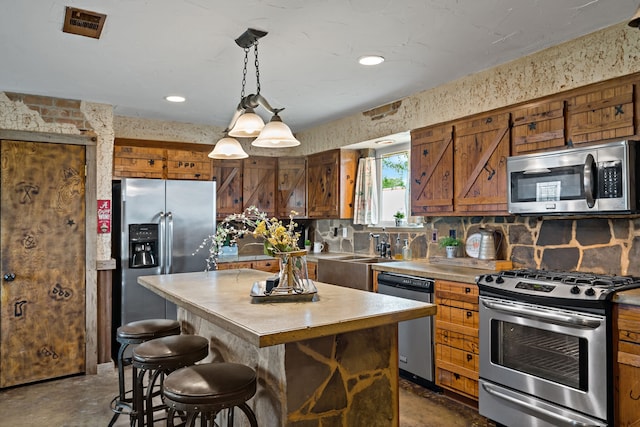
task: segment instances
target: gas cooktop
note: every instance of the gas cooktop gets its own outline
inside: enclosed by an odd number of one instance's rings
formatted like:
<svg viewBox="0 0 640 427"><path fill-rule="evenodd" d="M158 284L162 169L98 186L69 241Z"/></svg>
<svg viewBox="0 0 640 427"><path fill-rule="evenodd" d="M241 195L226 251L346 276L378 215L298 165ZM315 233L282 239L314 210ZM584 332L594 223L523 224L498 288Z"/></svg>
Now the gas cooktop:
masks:
<svg viewBox="0 0 640 427"><path fill-rule="evenodd" d="M569 272L529 269L520 269L516 270L507 270L491 274L479 276L477 282L480 290L485 290L496 293L517 294L546 298L556 298L582 300L609 300L614 292L640 287L640 277L607 275L585 272Z"/></svg>

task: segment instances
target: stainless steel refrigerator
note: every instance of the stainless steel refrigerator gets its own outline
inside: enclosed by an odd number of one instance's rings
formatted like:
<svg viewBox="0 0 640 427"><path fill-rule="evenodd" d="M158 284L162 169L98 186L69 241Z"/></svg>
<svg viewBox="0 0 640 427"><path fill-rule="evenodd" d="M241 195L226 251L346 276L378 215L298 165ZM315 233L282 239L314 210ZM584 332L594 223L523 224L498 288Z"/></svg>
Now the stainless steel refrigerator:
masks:
<svg viewBox="0 0 640 427"><path fill-rule="evenodd" d="M176 318L176 306L138 284L138 276L201 271L205 271L207 250L201 251L194 256L194 252L200 245L205 237L213 233L215 229L216 192L215 181L198 181L143 179L124 179L113 183L114 228L112 246L117 265L113 281L113 337L118 326L134 321L153 318Z"/></svg>

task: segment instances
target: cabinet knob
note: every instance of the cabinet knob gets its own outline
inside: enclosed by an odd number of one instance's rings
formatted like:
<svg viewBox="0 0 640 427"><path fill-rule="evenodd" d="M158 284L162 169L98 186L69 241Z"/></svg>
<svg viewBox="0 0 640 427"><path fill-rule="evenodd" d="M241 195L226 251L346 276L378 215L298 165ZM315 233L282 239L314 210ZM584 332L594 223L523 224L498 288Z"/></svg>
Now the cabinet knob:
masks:
<svg viewBox="0 0 640 427"><path fill-rule="evenodd" d="M473 316L473 313L471 311L467 311L466 313L466 317L469 318Z"/></svg>
<svg viewBox="0 0 640 427"><path fill-rule="evenodd" d="M474 357L470 354L467 354L466 358L468 362L472 360L473 358Z"/></svg>
<svg viewBox="0 0 640 427"><path fill-rule="evenodd" d="M7 282L13 282L16 276L14 273L8 273L3 276L3 280Z"/></svg>

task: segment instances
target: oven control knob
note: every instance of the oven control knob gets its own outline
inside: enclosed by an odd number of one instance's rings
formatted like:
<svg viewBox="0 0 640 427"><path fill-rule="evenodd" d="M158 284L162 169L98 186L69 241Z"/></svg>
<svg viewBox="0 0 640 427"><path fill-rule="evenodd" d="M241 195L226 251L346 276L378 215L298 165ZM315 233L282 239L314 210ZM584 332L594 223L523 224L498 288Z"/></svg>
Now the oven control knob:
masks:
<svg viewBox="0 0 640 427"><path fill-rule="evenodd" d="M493 282L493 277L490 275L486 275L485 277L485 281L488 283Z"/></svg>
<svg viewBox="0 0 640 427"><path fill-rule="evenodd" d="M590 296L594 296L595 294L595 290L592 288L590 288L585 291L585 295Z"/></svg>
<svg viewBox="0 0 640 427"><path fill-rule="evenodd" d="M500 284L504 283L504 278L502 276L498 276L495 280L496 283L499 284Z"/></svg>
<svg viewBox="0 0 640 427"><path fill-rule="evenodd" d="M580 292L580 288L577 286L573 286L570 291L573 294L579 294Z"/></svg>

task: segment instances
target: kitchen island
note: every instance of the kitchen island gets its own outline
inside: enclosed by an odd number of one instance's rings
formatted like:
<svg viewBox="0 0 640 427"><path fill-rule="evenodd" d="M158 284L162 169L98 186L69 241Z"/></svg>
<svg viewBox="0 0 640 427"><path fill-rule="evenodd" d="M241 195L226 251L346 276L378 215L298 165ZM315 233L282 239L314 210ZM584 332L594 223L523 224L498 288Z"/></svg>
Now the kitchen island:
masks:
<svg viewBox="0 0 640 427"><path fill-rule="evenodd" d="M257 302L248 295L253 283L271 277L269 273L248 269L139 277L138 281L141 285L175 303L184 333L197 334L211 339L210 355L205 361L222 361L243 363L255 369L258 377L258 391L249 404L253 409L261 426L319 426L337 425L398 426L398 371L397 322L436 314L435 305L316 282L318 292L314 301L294 302Z"/></svg>

